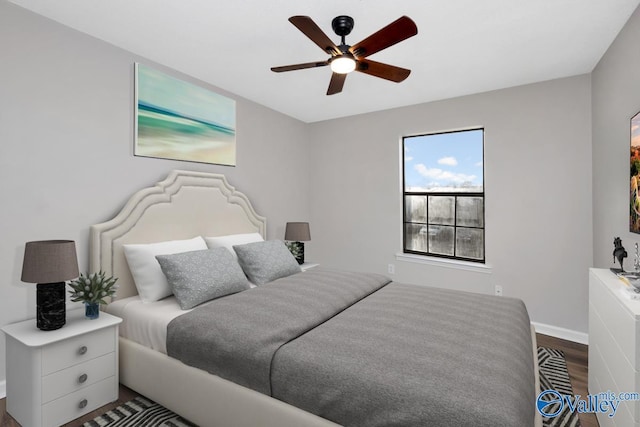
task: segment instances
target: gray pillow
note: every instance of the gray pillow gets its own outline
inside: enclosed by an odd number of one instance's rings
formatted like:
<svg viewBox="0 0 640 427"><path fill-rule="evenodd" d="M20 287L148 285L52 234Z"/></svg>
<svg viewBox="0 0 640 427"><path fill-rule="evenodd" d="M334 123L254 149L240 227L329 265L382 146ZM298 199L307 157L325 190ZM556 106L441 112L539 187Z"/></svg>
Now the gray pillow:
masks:
<svg viewBox="0 0 640 427"><path fill-rule="evenodd" d="M277 240L269 240L267 241L250 243L242 245L234 245L233 248L236 252L238 256L238 260L244 272L252 283L256 285L261 285L283 277L297 273L301 271L299 264L285 245L283 241Z"/></svg>
<svg viewBox="0 0 640 427"><path fill-rule="evenodd" d="M210 300L249 289L250 286L241 268L227 248L222 247L213 249L185 252L176 254L160 255L156 257L178 302L183 310L189 309Z"/></svg>

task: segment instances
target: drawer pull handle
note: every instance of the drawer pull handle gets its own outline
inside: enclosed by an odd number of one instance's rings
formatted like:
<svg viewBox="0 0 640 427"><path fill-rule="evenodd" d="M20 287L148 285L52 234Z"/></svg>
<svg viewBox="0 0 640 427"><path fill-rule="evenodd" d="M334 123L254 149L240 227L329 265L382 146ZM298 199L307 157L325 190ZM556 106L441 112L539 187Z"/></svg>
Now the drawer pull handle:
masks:
<svg viewBox="0 0 640 427"><path fill-rule="evenodd" d="M81 383L83 383L87 381L88 377L87 374L83 374L78 378L78 382Z"/></svg>
<svg viewBox="0 0 640 427"><path fill-rule="evenodd" d="M88 403L87 399L82 399L79 403L78 407L81 409L85 408L86 407Z"/></svg>
<svg viewBox="0 0 640 427"><path fill-rule="evenodd" d="M87 348L86 346L83 346L79 348L78 352L81 356L82 355L86 354L88 349Z"/></svg>

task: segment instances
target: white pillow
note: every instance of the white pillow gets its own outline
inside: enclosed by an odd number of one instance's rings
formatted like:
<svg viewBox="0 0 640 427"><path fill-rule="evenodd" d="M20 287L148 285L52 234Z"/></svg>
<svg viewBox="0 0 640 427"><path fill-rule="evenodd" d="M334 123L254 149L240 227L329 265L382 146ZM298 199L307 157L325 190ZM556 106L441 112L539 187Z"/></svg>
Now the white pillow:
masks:
<svg viewBox="0 0 640 427"><path fill-rule="evenodd" d="M199 236L192 239L170 241L148 244L127 244L123 245L125 255L137 289L141 300L145 303L157 301L166 297L172 295L172 290L155 256L179 253L198 250L203 250L207 249L207 245L202 237Z"/></svg>
<svg viewBox="0 0 640 427"><path fill-rule="evenodd" d="M221 247L225 247L231 252L235 259L239 259L232 246L264 241L262 235L256 232L256 233L237 234L213 237L203 237L207 245L210 249Z"/></svg>

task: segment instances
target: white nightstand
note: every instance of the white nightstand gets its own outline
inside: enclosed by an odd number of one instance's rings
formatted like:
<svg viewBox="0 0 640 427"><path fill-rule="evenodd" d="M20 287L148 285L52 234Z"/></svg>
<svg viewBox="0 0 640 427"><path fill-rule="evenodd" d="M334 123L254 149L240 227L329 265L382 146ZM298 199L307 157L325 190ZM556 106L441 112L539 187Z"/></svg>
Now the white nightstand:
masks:
<svg viewBox="0 0 640 427"><path fill-rule="evenodd" d="M304 263L300 265L302 271L305 271L315 267L319 266L319 263L315 263L305 262Z"/></svg>
<svg viewBox="0 0 640 427"><path fill-rule="evenodd" d="M0 329L6 334L6 391L6 411L24 427L58 426L81 416L118 398L118 326L123 320L102 311L99 318L92 320L85 318L83 309L66 312L66 326L54 331L42 331L37 329L35 319L8 325Z"/></svg>

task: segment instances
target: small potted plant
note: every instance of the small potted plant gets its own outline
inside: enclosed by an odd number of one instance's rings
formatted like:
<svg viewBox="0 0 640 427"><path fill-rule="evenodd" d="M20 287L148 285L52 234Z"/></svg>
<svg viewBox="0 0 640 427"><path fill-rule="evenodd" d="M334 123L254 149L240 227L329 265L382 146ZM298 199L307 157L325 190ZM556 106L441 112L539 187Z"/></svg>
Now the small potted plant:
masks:
<svg viewBox="0 0 640 427"><path fill-rule="evenodd" d="M298 263L299 264L303 264L304 262L304 247L301 242L292 242L286 241L285 244Z"/></svg>
<svg viewBox="0 0 640 427"><path fill-rule="evenodd" d="M85 305L85 316L91 319L95 319L99 317L99 312L100 304L107 305L106 298L114 296L118 287L116 284L117 278L111 277L107 278L104 272L100 271L97 273L92 273L85 276L82 274L76 279L69 282L71 298L72 302L83 302Z"/></svg>

